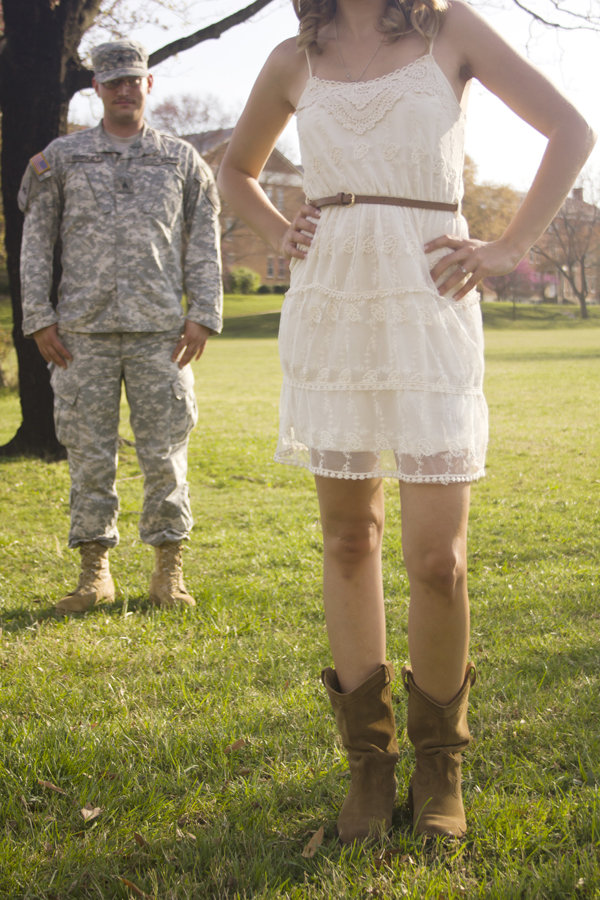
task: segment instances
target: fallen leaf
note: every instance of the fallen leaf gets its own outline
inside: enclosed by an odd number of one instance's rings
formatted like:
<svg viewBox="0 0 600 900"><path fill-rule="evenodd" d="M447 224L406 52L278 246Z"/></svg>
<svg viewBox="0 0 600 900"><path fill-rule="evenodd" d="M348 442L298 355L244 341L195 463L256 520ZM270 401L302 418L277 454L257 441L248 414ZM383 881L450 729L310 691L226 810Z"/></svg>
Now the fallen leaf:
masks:
<svg viewBox="0 0 600 900"><path fill-rule="evenodd" d="M152 900L152 897L141 889L128 879L119 876L119 880L132 892L138 897L145 898L145 900Z"/></svg>
<svg viewBox="0 0 600 900"><path fill-rule="evenodd" d="M302 851L302 857L307 858L312 858L323 841L324 833L324 828L322 825L312 836Z"/></svg>
<svg viewBox="0 0 600 900"><path fill-rule="evenodd" d="M88 804L80 810L82 816L85 821L88 822L92 821L99 816L103 809L99 807L94 807Z"/></svg>
<svg viewBox="0 0 600 900"><path fill-rule="evenodd" d="M235 751L240 749L248 743L246 739L240 738L231 744L225 747L224 753L228 754Z"/></svg>
<svg viewBox="0 0 600 900"><path fill-rule="evenodd" d="M141 847L147 847L150 845L149 844L142 835L134 831L133 836L137 844Z"/></svg>
<svg viewBox="0 0 600 900"><path fill-rule="evenodd" d="M47 788L59 794L67 796L67 792L50 782L38 778L38 784L43 787Z"/></svg>

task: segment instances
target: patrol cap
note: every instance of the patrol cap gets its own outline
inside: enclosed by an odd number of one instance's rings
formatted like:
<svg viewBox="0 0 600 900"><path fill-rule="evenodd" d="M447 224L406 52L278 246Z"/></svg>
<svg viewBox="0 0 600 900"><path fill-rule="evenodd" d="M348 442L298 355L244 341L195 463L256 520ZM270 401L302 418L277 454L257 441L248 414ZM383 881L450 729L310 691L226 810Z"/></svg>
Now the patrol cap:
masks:
<svg viewBox="0 0 600 900"><path fill-rule="evenodd" d="M148 75L148 52L138 41L127 39L103 43L93 48L91 52L94 76L98 84L124 77L144 77Z"/></svg>

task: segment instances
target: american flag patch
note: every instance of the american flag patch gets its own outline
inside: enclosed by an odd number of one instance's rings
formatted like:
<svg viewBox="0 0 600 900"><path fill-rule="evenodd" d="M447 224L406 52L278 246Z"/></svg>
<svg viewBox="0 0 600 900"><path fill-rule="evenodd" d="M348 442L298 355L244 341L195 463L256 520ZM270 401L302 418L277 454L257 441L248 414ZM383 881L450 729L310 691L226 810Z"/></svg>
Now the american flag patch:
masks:
<svg viewBox="0 0 600 900"><path fill-rule="evenodd" d="M51 167L42 153L38 153L38 154L31 158L30 162L37 176L40 177L45 174L50 172Z"/></svg>

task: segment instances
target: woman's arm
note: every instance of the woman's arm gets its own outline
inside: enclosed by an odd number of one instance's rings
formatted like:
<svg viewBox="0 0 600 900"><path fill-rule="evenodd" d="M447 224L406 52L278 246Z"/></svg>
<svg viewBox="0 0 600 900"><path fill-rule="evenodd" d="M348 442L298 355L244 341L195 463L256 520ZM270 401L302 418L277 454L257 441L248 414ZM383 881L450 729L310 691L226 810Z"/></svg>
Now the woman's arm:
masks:
<svg viewBox="0 0 600 900"><path fill-rule="evenodd" d="M450 266L461 266L472 274L454 298L459 299L484 277L511 272L552 221L562 205L595 143L594 132L574 107L537 69L510 47L486 22L461 0L453 0L440 36L441 49L452 47L459 67L466 77L475 77L519 116L549 140L535 178L520 207L500 239L494 242L464 241L448 236L441 237L427 244L426 251L447 247L453 251L441 259L431 272L436 281L446 274L446 279L438 288L444 294L465 277L460 272L446 273Z"/></svg>
<svg viewBox="0 0 600 900"><path fill-rule="evenodd" d="M300 95L307 76L307 67L304 55L298 54L295 38L281 44L271 53L257 79L241 117L235 129L219 169L217 181L222 194L228 203L243 220L280 254L302 258L306 254L301 248L310 244L310 237L304 232L314 233L315 225L307 219L307 214L318 219L318 210L304 205L291 223L275 208L259 185L258 178L283 129L295 111L295 103Z"/></svg>

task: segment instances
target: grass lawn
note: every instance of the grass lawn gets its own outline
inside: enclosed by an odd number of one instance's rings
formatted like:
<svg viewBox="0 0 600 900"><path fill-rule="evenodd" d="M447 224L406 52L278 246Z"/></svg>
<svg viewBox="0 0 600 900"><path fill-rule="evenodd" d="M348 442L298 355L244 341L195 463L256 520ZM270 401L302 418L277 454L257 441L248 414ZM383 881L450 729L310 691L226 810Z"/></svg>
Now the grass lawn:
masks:
<svg viewBox="0 0 600 900"><path fill-rule="evenodd" d="M124 444L119 467L121 545L110 556L118 591L116 604L65 619L54 617L51 606L76 580L78 556L66 550L69 481L67 465L21 460L0 463L0 551L0 898L416 898L600 898L600 485L599 450L600 316L583 323L554 308L519 308L513 324L510 307L486 303L487 395L492 418L487 478L474 487L470 535L472 656L480 671L471 704L472 747L467 756L464 788L470 833L462 846L427 848L412 834L404 796L413 761L404 728L405 702L400 681L395 682L400 749L398 802L392 835L379 845L340 848L333 833L336 814L347 786L347 769L318 672L330 662L321 609L321 542L316 499L310 475L273 463L280 378L275 338L280 297L227 300L227 335L213 340L195 369L200 418L190 446L190 483L196 526L185 555L186 580L199 605L190 612L156 612L145 599L153 556L136 535L142 480L133 448ZM395 484L389 483L384 569L391 658L398 673L407 656L406 627L408 587L400 553L400 518ZM19 420L18 397L0 391L0 443L11 437ZM313 857L302 856L303 847L322 826L324 837ZM132 438L124 413L121 435Z"/></svg>

